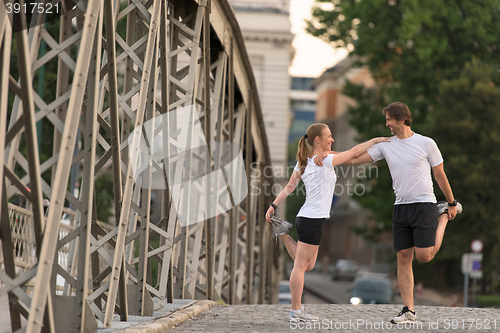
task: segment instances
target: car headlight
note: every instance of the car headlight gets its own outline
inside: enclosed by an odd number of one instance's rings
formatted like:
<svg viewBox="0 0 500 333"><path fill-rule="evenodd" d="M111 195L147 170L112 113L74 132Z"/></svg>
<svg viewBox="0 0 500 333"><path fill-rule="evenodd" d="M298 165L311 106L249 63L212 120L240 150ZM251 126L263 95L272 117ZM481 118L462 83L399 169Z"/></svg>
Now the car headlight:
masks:
<svg viewBox="0 0 500 333"><path fill-rule="evenodd" d="M357 305L361 303L361 299L358 297L351 297L350 299L350 303L354 305Z"/></svg>

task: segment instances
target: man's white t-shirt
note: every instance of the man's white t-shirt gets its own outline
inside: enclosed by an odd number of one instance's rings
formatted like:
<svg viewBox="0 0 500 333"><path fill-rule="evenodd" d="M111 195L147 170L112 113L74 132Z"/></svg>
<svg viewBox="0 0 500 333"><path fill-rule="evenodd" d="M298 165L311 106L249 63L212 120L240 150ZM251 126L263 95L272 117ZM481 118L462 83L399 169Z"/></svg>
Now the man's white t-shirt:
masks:
<svg viewBox="0 0 500 333"><path fill-rule="evenodd" d="M372 158L374 162L385 158L389 167L393 182L393 188L396 198L395 205L423 202L428 202L435 203L436 199L433 189L433 185L431 175L431 167L435 167L443 162L442 156L434 140L430 138L415 133L406 139L399 139L395 135L390 142L385 142L373 145L367 152Z"/></svg>
<svg viewBox="0 0 500 333"><path fill-rule="evenodd" d="M301 177L304 183L306 191L306 199L304 204L297 215L298 217L317 218L329 218L335 186L337 178L332 162L334 155L330 153L323 161L323 167L317 166L314 162L314 158L308 158L307 164ZM293 170L300 173L298 162Z"/></svg>

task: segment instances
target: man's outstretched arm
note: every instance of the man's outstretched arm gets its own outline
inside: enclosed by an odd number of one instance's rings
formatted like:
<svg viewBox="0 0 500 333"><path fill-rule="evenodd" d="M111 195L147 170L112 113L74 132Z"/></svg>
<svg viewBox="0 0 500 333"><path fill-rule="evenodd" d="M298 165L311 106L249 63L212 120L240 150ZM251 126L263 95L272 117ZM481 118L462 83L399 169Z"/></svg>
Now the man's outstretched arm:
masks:
<svg viewBox="0 0 500 333"><path fill-rule="evenodd" d="M359 156L350 160L343 164L350 165L352 165L369 163L373 162L373 160L367 151Z"/></svg>
<svg viewBox="0 0 500 333"><path fill-rule="evenodd" d="M435 179L446 198L447 202L450 203L454 201L454 198L452 190L446 175L444 171L444 167L443 163L442 163L432 168ZM448 208L448 214L450 220L454 219L457 213L457 206L453 206Z"/></svg>

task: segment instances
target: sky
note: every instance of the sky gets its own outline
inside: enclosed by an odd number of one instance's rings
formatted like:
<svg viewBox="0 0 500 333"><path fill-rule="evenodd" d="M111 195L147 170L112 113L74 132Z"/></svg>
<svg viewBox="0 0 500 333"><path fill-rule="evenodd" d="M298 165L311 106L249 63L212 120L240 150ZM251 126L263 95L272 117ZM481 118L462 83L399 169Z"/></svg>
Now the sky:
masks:
<svg viewBox="0 0 500 333"><path fill-rule="evenodd" d="M292 45L295 49L295 55L292 64L289 68L289 73L291 76L314 77L318 77L327 69L331 67L341 60L347 55L347 51L342 49L335 49L326 43L315 37L309 34L304 30L306 26L304 19L309 19L311 16L311 7L315 0L290 0L290 11L291 31L295 36Z"/></svg>

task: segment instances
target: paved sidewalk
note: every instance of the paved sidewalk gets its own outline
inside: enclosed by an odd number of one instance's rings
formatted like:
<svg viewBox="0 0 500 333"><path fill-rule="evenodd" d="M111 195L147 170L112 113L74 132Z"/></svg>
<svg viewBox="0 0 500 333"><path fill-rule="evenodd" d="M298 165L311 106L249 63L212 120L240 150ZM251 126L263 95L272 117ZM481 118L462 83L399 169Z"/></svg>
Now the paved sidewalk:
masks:
<svg viewBox="0 0 500 333"><path fill-rule="evenodd" d="M155 317L139 317L142 321L142 323L136 323L136 325L122 329L117 325L116 321L113 325L113 328L108 330L100 328L97 333L106 333L110 332L117 333L157 333L166 332L177 325L197 316L203 312L219 304L208 300L203 300L199 301L192 301L189 305L178 308L163 314L155 310ZM126 325L131 325L130 321L122 324Z"/></svg>
<svg viewBox="0 0 500 333"><path fill-rule="evenodd" d="M289 332L300 331L323 332L443 332L449 333L469 332L500 332L500 309L485 309L456 307L416 306L418 321L415 325L396 325L390 324L389 320L399 312L403 305L360 305L356 306L341 304L315 304L305 305L306 309L313 314L320 317L320 321L315 324L311 323L289 323L288 318L289 305L253 305L219 306L213 301L177 300L172 304L168 304L154 312L156 317L130 317L130 321L126 323L115 322L112 329L99 328L98 333L141 333L180 332L231 332ZM0 302L0 319L2 323L0 332L10 332L10 319L5 307L5 302ZM6 301L5 295L0 301Z"/></svg>
<svg viewBox="0 0 500 333"><path fill-rule="evenodd" d="M321 305L317 304L305 305L308 311L321 318L314 328L313 323L291 324L287 321L289 305L252 305L218 306L206 311L202 314L179 325L169 332L263 332L288 332L299 331L322 332L440 332L500 332L500 309L455 308L447 307L417 306L416 310L419 320L413 327L410 325L397 327L389 322L392 317L398 314L402 305L361 305L357 306L334 304Z"/></svg>

